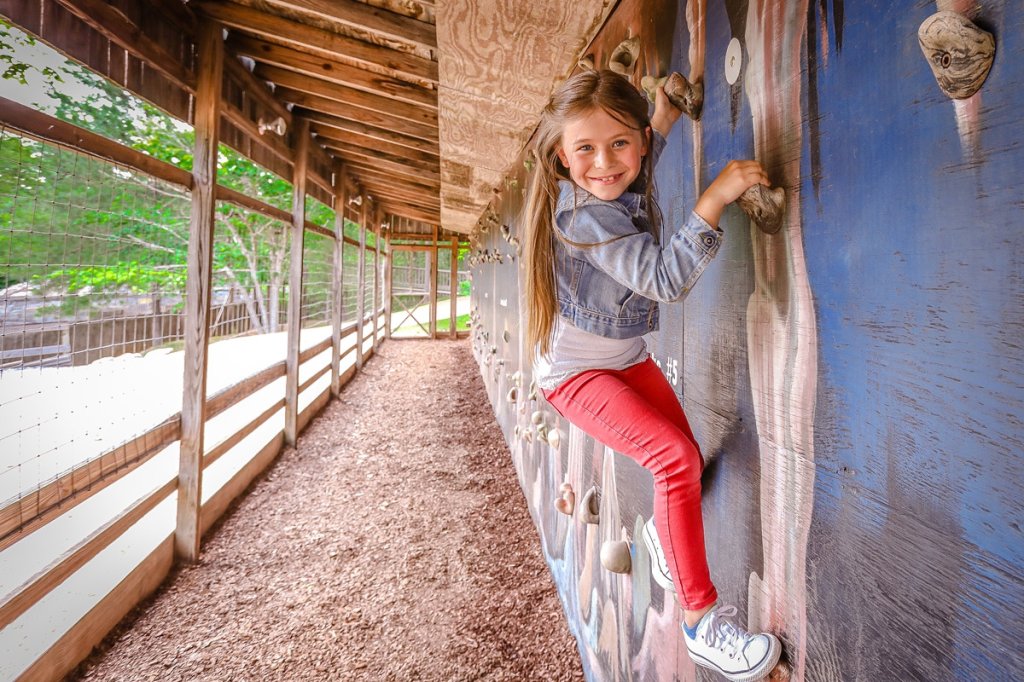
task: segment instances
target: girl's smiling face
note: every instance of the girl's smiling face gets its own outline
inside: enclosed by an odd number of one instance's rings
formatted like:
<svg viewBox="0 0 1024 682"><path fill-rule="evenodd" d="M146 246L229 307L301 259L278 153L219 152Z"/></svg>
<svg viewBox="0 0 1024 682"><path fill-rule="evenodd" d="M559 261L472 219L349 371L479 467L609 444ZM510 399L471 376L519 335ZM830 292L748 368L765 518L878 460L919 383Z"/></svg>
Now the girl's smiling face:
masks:
<svg viewBox="0 0 1024 682"><path fill-rule="evenodd" d="M601 108L595 109L565 124L558 153L559 159L569 169L570 177L578 186L603 200L614 200L621 196L640 174L643 156L647 153L649 129L642 131L627 126Z"/></svg>

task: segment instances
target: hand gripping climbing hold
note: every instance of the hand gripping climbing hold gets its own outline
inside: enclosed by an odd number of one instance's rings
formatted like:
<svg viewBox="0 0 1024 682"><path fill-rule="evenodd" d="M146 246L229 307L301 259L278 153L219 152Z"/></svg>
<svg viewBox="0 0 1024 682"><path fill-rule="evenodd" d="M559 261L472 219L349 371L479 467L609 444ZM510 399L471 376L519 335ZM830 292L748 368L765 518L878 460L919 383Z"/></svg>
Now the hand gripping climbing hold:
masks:
<svg viewBox="0 0 1024 682"><path fill-rule="evenodd" d="M625 541L607 541L602 544L600 555L600 559L603 566L608 570L615 573L624 574L630 573L631 569L631 559L630 544Z"/></svg>
<svg viewBox="0 0 1024 682"><path fill-rule="evenodd" d="M919 44L940 87L945 94L954 99L967 99L978 91L986 79L994 60L995 42L992 34L978 27L967 18L953 11L941 11L927 18L920 26L918 32Z"/></svg>
<svg viewBox="0 0 1024 682"><path fill-rule="evenodd" d="M560 497L554 501L554 506L556 510L563 514L572 516L575 506L575 494L570 484L564 482L560 488Z"/></svg>
<svg viewBox="0 0 1024 682"><path fill-rule="evenodd" d="M662 77L644 76L641 80L641 86L650 101L655 102L657 88L663 85L667 97L674 106L693 120L698 120L701 114L704 96L703 85L699 80L692 84L678 72L674 72L668 76Z"/></svg>
<svg viewBox="0 0 1024 682"><path fill-rule="evenodd" d="M600 489L595 486L589 489L585 494L578 509L577 516L580 521L587 524L599 524L600 494Z"/></svg>
<svg viewBox="0 0 1024 682"><path fill-rule="evenodd" d="M613 71L622 75L627 76L631 75L635 67L639 54L640 42L639 37L634 36L625 40L614 49L609 59L608 68Z"/></svg>
<svg viewBox="0 0 1024 682"><path fill-rule="evenodd" d="M785 190L780 187L770 189L762 184L755 184L742 193L737 201L740 207L761 230L768 234L775 234L781 229L785 208Z"/></svg>

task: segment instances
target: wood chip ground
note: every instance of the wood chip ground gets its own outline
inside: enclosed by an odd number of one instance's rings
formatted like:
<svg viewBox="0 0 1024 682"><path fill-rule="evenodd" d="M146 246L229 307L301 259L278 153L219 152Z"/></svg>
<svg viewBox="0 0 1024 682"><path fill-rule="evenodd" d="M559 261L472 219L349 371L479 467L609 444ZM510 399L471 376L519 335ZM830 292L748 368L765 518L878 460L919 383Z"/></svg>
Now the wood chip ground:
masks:
<svg viewBox="0 0 1024 682"><path fill-rule="evenodd" d="M158 593L132 613L69 679L114 680L213 680L579 680L583 678L575 640L570 635L507 449L495 420L467 341L389 341L300 437L297 449L287 449L205 539L200 564L175 571Z"/></svg>

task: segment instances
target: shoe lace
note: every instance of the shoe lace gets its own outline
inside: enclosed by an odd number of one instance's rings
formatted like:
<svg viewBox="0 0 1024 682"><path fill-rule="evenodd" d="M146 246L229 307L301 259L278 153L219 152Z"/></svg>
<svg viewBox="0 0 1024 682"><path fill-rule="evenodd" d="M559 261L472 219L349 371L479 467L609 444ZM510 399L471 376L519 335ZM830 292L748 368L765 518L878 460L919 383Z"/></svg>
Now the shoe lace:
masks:
<svg viewBox="0 0 1024 682"><path fill-rule="evenodd" d="M710 647L727 653L731 659L738 654L742 654L751 640L751 636L744 630L729 620L737 615L737 608L733 606L727 606L715 610L710 614L709 619L704 635L705 640Z"/></svg>

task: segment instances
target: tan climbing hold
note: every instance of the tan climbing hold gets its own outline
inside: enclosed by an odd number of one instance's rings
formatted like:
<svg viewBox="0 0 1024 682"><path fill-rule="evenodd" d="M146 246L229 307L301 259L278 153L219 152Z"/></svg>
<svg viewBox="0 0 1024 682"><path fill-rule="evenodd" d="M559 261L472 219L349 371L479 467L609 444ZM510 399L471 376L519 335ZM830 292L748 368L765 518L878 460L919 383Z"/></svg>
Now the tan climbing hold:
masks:
<svg viewBox="0 0 1024 682"><path fill-rule="evenodd" d="M531 422L535 425L539 425L544 424L545 420L545 416L543 412L538 410L533 412L531 416Z"/></svg>
<svg viewBox="0 0 1024 682"><path fill-rule="evenodd" d="M992 34L980 28L961 14L951 11L941 11L927 18L920 26L918 32L919 44L940 87L945 94L954 99L965 99L974 95L981 87L988 75L994 60L995 42Z"/></svg>
<svg viewBox="0 0 1024 682"><path fill-rule="evenodd" d="M704 96L703 84L700 80L691 83L678 72L673 72L668 78L664 86L665 92L670 102L690 118L695 121L699 119L702 111Z"/></svg>
<svg viewBox="0 0 1024 682"><path fill-rule="evenodd" d="M510 388L506 396L507 402L512 403L517 402L518 398L518 388L514 386Z"/></svg>
<svg viewBox="0 0 1024 682"><path fill-rule="evenodd" d="M586 71L590 71L595 70L595 64L594 59L592 54L588 54L578 59L577 65L580 69Z"/></svg>
<svg viewBox="0 0 1024 682"><path fill-rule="evenodd" d="M608 68L613 71L622 75L627 76L631 75L636 65L639 54L640 42L639 37L634 36L623 41L613 51L609 60Z"/></svg>
<svg viewBox="0 0 1024 682"><path fill-rule="evenodd" d="M564 483L560 488L560 497L554 501L554 506L556 510L563 514L571 516L573 513L575 505L575 494L570 484Z"/></svg>
<svg viewBox="0 0 1024 682"><path fill-rule="evenodd" d="M668 79L668 76L658 77L647 75L642 77L641 82L641 87L647 96L650 102L654 103L656 99L656 92L658 87L665 85Z"/></svg>
<svg viewBox="0 0 1024 682"><path fill-rule="evenodd" d="M628 574L631 570L631 561L630 546L628 542L622 541L607 541L602 544L600 555L601 562L605 569L615 573L624 574Z"/></svg>
<svg viewBox="0 0 1024 682"><path fill-rule="evenodd" d="M762 231L769 234L775 234L781 229L785 208L785 190L780 187L770 189L762 184L755 184L746 190L737 200L740 207L757 226Z"/></svg>
<svg viewBox="0 0 1024 682"><path fill-rule="evenodd" d="M600 489L595 486L589 489L585 494L581 502L577 515L580 521L587 524L599 524L600 494Z"/></svg>
<svg viewBox="0 0 1024 682"><path fill-rule="evenodd" d="M556 427L548 428L547 437L547 443L554 449L559 449L562 436L560 430Z"/></svg>

